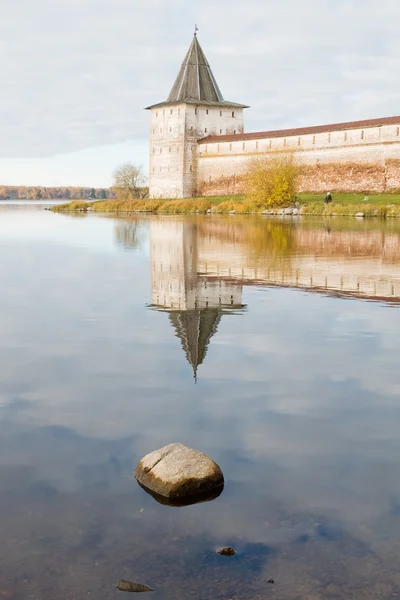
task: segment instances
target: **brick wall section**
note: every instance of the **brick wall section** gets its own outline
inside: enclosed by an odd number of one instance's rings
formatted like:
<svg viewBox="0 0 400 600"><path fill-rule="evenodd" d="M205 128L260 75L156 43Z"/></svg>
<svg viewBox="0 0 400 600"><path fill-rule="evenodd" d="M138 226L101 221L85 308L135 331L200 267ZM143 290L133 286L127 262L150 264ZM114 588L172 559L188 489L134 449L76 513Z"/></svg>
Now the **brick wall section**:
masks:
<svg viewBox="0 0 400 600"><path fill-rule="evenodd" d="M328 188L333 191L374 192L391 191L400 189L400 129L398 125L385 126L343 131L326 132L314 135L293 136L284 138L234 140L208 143L205 139L198 144L199 159L198 164L198 191L205 195L242 193L244 188L243 176L246 171L249 159L260 156L272 156L278 153L294 152L302 171L300 186L302 191L325 192Z"/></svg>

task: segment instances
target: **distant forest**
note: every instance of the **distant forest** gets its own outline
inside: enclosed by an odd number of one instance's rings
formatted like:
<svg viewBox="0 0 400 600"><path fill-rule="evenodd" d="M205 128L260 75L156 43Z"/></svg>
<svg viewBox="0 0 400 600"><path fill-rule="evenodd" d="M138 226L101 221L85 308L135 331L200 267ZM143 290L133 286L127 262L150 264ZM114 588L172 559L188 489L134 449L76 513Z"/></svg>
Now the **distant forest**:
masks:
<svg viewBox="0 0 400 600"><path fill-rule="evenodd" d="M113 188L98 188L72 187L44 187L40 186L36 187L16 186L0 186L0 199L22 199L27 200L50 199L67 199L65 200L76 199L80 200L89 199L108 199L115 198L115 194Z"/></svg>

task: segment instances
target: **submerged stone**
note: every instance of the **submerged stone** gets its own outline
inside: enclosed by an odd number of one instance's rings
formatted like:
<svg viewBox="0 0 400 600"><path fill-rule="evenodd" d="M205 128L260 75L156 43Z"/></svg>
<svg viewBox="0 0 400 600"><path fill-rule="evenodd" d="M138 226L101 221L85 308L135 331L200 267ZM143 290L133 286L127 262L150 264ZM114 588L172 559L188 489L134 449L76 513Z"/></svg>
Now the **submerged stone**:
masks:
<svg viewBox="0 0 400 600"><path fill-rule="evenodd" d="M134 471L134 475L138 482L148 491L165 498L185 498L202 494L222 487L224 482L224 478L220 467L210 458L206 454L179 443L173 443L151 453L142 458Z"/></svg>
<svg viewBox="0 0 400 600"><path fill-rule="evenodd" d="M217 553L223 556L234 556L236 553L235 549L231 547L224 547L217 550Z"/></svg>
<svg viewBox="0 0 400 600"><path fill-rule="evenodd" d="M145 487L139 482L138 482L141 488L150 495L160 504L173 507L182 507L202 503L209 502L220 496L224 488L223 484L218 487L200 493L182 497L168 497L162 496Z"/></svg>
<svg viewBox="0 0 400 600"><path fill-rule="evenodd" d="M139 593L148 592L152 592L155 590L154 589L146 585L142 584L137 584L137 583L121 579L118 583L116 587L118 590L126 592L134 592Z"/></svg>

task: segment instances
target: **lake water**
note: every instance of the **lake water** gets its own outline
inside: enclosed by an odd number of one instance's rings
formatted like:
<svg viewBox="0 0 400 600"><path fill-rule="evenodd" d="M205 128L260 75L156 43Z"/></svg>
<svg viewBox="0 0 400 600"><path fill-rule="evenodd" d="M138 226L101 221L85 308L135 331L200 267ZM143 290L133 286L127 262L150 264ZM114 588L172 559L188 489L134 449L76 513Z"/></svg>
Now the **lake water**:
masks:
<svg viewBox="0 0 400 600"><path fill-rule="evenodd" d="M106 216L54 214L34 205L22 207L0 204L0 598L19 600L113 599L123 596L114 586L122 578L150 585L161 600L259 600L386 599L400 595L400 309L400 222L392 221L257 219L241 217L153 218L111 218ZM213 501L181 508L163 506L139 488L131 473L144 454L176 440L208 453L221 467L227 480L223 493ZM234 557L219 556L216 549L229 544L238 551Z"/></svg>

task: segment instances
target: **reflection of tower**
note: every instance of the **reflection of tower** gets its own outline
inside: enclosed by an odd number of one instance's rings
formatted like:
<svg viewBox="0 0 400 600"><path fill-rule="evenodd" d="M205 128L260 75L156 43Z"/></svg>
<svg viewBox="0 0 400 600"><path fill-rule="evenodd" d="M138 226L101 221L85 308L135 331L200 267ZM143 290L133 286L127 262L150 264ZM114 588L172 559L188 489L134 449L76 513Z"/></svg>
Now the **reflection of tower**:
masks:
<svg viewBox="0 0 400 600"><path fill-rule="evenodd" d="M216 333L219 323L224 312L242 307L242 284L215 278L211 280L198 272L199 252L197 225L183 220L179 221L166 218L151 221L150 230L152 291L152 305L159 310L168 312L170 320L181 343L188 361L192 367L196 378L198 367L204 360L211 337Z"/></svg>

